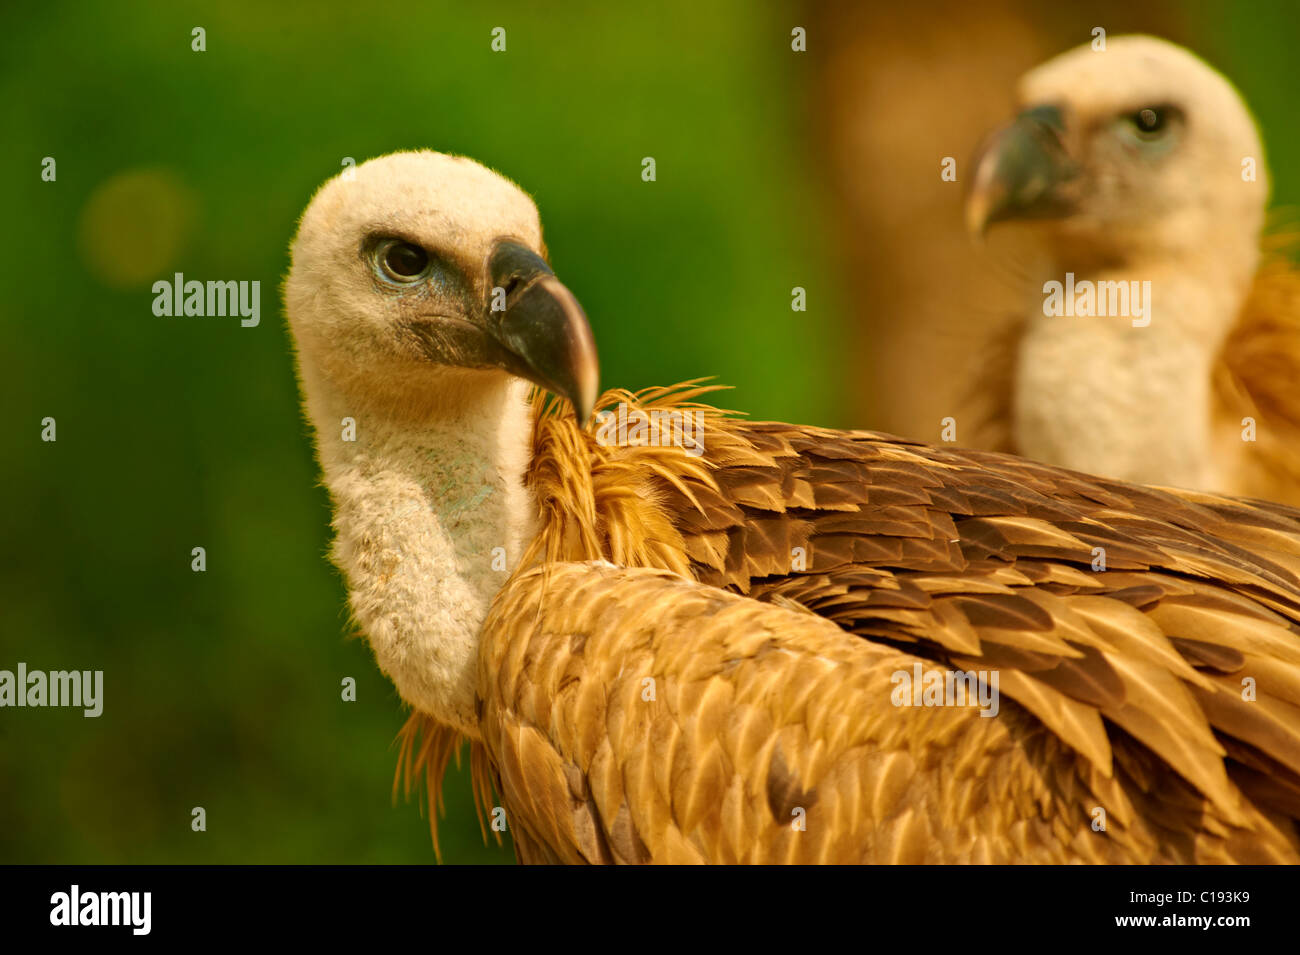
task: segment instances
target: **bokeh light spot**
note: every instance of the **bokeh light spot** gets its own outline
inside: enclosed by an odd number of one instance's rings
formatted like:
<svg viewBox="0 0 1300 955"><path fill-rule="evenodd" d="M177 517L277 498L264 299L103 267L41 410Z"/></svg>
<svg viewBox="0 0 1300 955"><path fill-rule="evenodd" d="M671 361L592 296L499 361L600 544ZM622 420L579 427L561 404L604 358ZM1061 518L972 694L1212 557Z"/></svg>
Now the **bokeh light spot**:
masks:
<svg viewBox="0 0 1300 955"><path fill-rule="evenodd" d="M118 173L100 184L89 197L80 217L78 240L83 261L94 276L108 286L125 289L138 287L168 277L194 230L198 205L194 192L172 171L162 168L137 168Z"/></svg>

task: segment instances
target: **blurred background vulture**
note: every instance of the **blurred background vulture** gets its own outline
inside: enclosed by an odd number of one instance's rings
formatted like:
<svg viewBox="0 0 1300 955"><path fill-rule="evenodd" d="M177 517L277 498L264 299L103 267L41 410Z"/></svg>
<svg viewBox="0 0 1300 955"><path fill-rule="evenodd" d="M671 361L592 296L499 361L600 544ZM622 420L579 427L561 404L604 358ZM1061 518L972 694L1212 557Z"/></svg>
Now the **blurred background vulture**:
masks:
<svg viewBox="0 0 1300 955"><path fill-rule="evenodd" d="M1261 236L1269 188L1263 148L1247 107L1226 79L1186 50L1154 37L1111 37L1102 50L1086 44L1031 71L1019 82L1020 117L990 136L972 163L966 219L974 234L1004 220L1028 223L1030 248L1019 248L1011 268L1025 278L1021 315L987 351L976 387L989 402L988 429L969 433L972 440L1065 466L1136 481L1204 488L1288 501L1300 500L1300 282L1276 235L1270 255L1261 255ZM1048 281L1098 292L1095 314L1047 313Z"/></svg>
<svg viewBox="0 0 1300 955"><path fill-rule="evenodd" d="M433 805L449 758L464 736L486 816L505 821L524 862L1300 862L1300 510L1208 494L1141 487L991 452L950 450L867 432L741 421L699 401L707 389L691 385L598 397L596 349L582 308L547 265L536 207L515 185L469 160L424 151L378 158L323 186L301 219L285 293L305 402L335 512L335 559L347 577L352 608L382 667L414 710L403 746L408 772L427 773ZM643 415L659 423L661 441L607 427ZM944 696L958 671L975 675L959 704ZM565 400L528 399L529 382Z"/></svg>
<svg viewBox="0 0 1300 955"><path fill-rule="evenodd" d="M1285 212L1258 234L1270 185L1283 211L1296 203L1297 134L1289 120L1289 83L1261 75L1275 59L1274 44L1255 38L1245 47L1246 24L1290 37L1282 6L1262 3L1231 24L1217 18L1229 8L1159 2L1090 4L1086 11L1057 10L1018 0L998 0L979 6L941 1L930 16L882 6L832 2L817 7L817 25L830 47L809 105L820 130L824 172L832 187L852 319L845 331L858 368L852 395L860 420L911 437L1023 453L1113 476L1295 501L1297 421L1294 381L1300 354L1294 244ZM1234 248L1239 278L1223 278L1226 289L1188 307L1188 314L1219 312L1220 327L1181 345L1197 370L1188 384L1171 368L1140 381L1127 355L1118 369L1077 354L1036 369L1040 391L1050 379L1051 395L1015 433L1015 396L1031 402L1016 376L1031 312L1042 313L1044 280L1065 277L1060 236L1080 238L1087 219L1044 207L992 227L983 246L968 242L966 200L975 184L978 145L1016 113L1045 98L1075 117L1063 146L1096 149L1149 105L1181 107L1185 150L1141 158L1090 152L1092 184L1132 185L1144 166L1152 194L1133 194L1122 211L1169 216L1156 202L1203 202L1209 189L1244 200L1207 241L1167 267L1197 279L1202 261ZM1240 84L1258 110L1270 146L1268 163L1241 97L1207 65L1151 39L1149 57L1126 33L1156 33L1203 53ZM1084 56L1035 69L1061 51L1096 41L1100 32L1107 42L1088 72ZM1129 256L1133 249L1104 248L1108 212L1094 202L1092 222L1104 244L1093 255ZM1071 406L1066 401L1117 379L1132 405L1113 393ZM1179 194L1190 163L1206 162L1205 174ZM1177 284L1164 292L1165 312L1179 309ZM1179 391L1201 393L1166 418ZM1154 250L1142 249L1147 262L1121 264L1121 270L1157 265ZM1255 182L1244 182L1242 159L1255 156ZM1162 299L1158 274L1150 276L1158 323ZM1080 349L1096 349L1098 328L1077 330L1092 337ZM1244 440L1242 418L1253 418L1253 442ZM1221 147L1217 157L1201 146L1203 136ZM1230 128L1242 145L1223 142ZM956 176L940 176L949 161Z"/></svg>

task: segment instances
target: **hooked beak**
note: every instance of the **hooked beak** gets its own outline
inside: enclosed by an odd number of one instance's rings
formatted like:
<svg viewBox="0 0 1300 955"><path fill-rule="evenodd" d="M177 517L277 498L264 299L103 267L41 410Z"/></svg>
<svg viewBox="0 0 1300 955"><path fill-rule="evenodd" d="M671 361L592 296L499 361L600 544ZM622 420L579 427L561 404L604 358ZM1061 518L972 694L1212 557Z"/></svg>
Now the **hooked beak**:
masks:
<svg viewBox="0 0 1300 955"><path fill-rule="evenodd" d="M1069 156L1064 141L1064 121L1060 110L1052 106L1039 106L1021 113L1014 121L991 134L982 145L972 162L974 172L965 207L966 227L973 237L981 238L992 223L1012 219L1060 217L1072 210L1072 199L1067 185L1079 176L1079 167Z"/></svg>
<svg viewBox="0 0 1300 955"><path fill-rule="evenodd" d="M502 239L495 242L484 263L488 288L487 331L507 351L506 369L570 401L582 426L589 422L597 397L599 378L598 358L593 335L582 307L539 255L517 241Z"/></svg>

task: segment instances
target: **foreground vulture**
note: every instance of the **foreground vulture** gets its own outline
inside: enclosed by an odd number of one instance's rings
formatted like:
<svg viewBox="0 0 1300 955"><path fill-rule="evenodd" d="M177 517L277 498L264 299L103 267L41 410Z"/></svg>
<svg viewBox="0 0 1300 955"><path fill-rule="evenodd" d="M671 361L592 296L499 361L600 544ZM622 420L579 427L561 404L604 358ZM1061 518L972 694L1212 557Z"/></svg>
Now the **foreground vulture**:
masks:
<svg viewBox="0 0 1300 955"><path fill-rule="evenodd" d="M1245 103L1226 79L1188 51L1153 37L1109 38L1103 51L1083 46L1034 69L1021 80L1018 97L1024 110L1014 122L991 136L974 161L966 218L975 233L1003 220L1028 220L1039 261L1017 264L1031 279L1023 313L986 363L978 390L993 401L992 426L978 443L1061 465L1134 481L1185 486L1300 503L1300 276L1286 258L1286 235L1272 235L1260 251L1269 186L1261 140ZM1061 314L1050 281L1067 297L1095 294L1095 304ZM1126 310L1112 295L1135 298Z"/></svg>
<svg viewBox="0 0 1300 955"><path fill-rule="evenodd" d="M1125 484L990 452L936 448L879 434L739 420L697 401L707 389L693 386L597 396L597 354L583 310L548 267L536 207L514 184L468 159L416 151L378 158L323 186L301 219L285 290L302 388L335 511L335 559L348 580L352 612L413 715L404 738L408 772L427 773L433 804L451 753L468 737L476 792L488 814L504 818L524 862L1300 862L1300 512L1284 506Z"/></svg>

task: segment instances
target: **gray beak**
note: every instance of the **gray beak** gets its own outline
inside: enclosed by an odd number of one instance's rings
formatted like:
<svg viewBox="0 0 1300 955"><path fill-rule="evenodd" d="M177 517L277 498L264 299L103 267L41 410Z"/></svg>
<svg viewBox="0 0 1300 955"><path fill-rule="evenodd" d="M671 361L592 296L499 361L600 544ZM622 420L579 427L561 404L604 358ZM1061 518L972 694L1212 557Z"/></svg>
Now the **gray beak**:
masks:
<svg viewBox="0 0 1300 955"><path fill-rule="evenodd" d="M582 307L539 255L515 240L501 239L494 244L484 264L488 288L487 331L508 353L507 370L570 401L581 425L588 423L598 396L599 366L593 334Z"/></svg>
<svg viewBox="0 0 1300 955"><path fill-rule="evenodd" d="M1067 185L1079 176L1078 165L1069 157L1064 141L1064 121L1060 110L1051 106L1041 106L1025 111L1012 122L991 134L983 144L972 161L973 177L965 208L966 225L972 236L981 237L992 223L1010 219L1049 218L1068 214L1072 204Z"/></svg>

